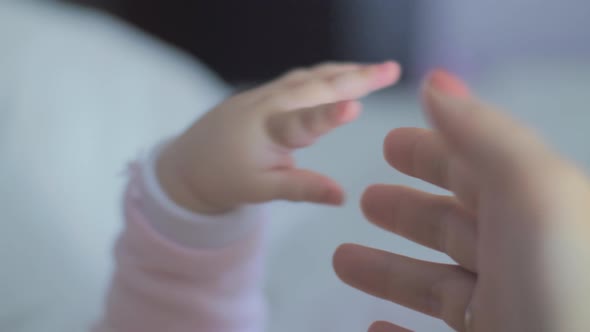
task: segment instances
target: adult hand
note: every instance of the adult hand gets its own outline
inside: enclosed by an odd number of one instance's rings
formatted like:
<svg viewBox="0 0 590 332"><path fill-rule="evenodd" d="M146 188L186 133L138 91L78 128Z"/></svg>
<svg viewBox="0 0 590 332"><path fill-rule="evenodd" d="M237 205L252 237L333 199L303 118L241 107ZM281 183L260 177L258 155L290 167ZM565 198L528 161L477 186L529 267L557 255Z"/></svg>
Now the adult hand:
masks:
<svg viewBox="0 0 590 332"><path fill-rule="evenodd" d="M590 185L588 180L577 168L548 149L532 131L523 127L499 111L477 100L461 81L447 73L438 70L426 81L423 96L426 111L434 130L407 128L393 130L385 140L384 150L387 161L399 171L449 190L453 195L441 196L393 185L376 185L368 188L362 200L362 208L368 219L379 226L420 244L448 254L458 265L451 265L422 261L378 250L350 244L341 246L334 255L334 267L341 279L352 286L371 294L441 319L457 331L590 331L586 304L590 294L587 279L590 275ZM397 326L381 322L370 327L372 332L405 331Z"/></svg>

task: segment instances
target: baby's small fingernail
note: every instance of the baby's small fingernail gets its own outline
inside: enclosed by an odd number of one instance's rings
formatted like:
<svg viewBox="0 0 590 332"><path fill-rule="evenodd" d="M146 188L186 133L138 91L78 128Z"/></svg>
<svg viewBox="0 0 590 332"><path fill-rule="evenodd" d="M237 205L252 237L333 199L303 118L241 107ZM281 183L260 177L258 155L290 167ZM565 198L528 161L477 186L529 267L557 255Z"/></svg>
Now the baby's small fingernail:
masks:
<svg viewBox="0 0 590 332"><path fill-rule="evenodd" d="M371 70L375 72L378 78L377 81L379 85L387 85L392 83L396 81L399 77L401 73L401 66L397 63L392 61L388 61L383 63L374 65L372 66Z"/></svg>
<svg viewBox="0 0 590 332"><path fill-rule="evenodd" d="M433 89L442 94L445 94L457 98L466 98L470 96L470 91L466 84L460 79L454 75L446 71L442 70L436 70L430 74L426 81L427 88Z"/></svg>
<svg viewBox="0 0 590 332"><path fill-rule="evenodd" d="M393 61L387 61L377 65L381 70L387 71L391 71L400 69L400 65L397 63Z"/></svg>
<svg viewBox="0 0 590 332"><path fill-rule="evenodd" d="M401 69L398 63L390 61L384 63L365 66L359 71L343 73L333 78L332 84L339 90L344 91L358 88L359 84L369 84L374 89L385 87L397 81L401 74ZM363 78L362 82L358 78Z"/></svg>

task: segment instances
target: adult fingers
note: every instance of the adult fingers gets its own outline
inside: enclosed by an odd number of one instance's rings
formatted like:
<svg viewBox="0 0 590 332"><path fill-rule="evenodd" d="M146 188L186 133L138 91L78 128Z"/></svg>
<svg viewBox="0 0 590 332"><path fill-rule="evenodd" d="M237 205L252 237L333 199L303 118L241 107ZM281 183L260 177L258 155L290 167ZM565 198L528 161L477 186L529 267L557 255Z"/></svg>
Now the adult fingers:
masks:
<svg viewBox="0 0 590 332"><path fill-rule="evenodd" d="M467 270L476 272L477 249L476 226L475 218L457 203L454 197L434 195L401 186L375 185L368 188L363 195L361 202L362 209L366 217L374 224L422 245L445 253Z"/></svg>
<svg viewBox="0 0 590 332"><path fill-rule="evenodd" d="M333 259L335 271L342 280L353 287L373 295L438 318L442 319L449 325L460 332L465 330L464 322L465 312L471 300L474 286L476 280L474 275L456 266L439 264L417 260L387 252L356 245L347 244L338 248Z"/></svg>
<svg viewBox="0 0 590 332"><path fill-rule="evenodd" d="M559 160L542 143L531 130L522 126L505 114L494 108L479 101L469 94L463 82L450 74L442 71L436 71L426 81L423 94L426 111L429 118L449 148L455 152L486 180L505 183L515 183L518 178L529 178L540 165L545 166L555 164Z"/></svg>
<svg viewBox="0 0 590 332"><path fill-rule="evenodd" d="M390 132L385 139L384 146L384 156L388 163L402 173L421 179L435 185L454 192L463 204L472 209L476 207L479 188L470 171L460 160L453 156L445 145L441 136L432 130L417 128L399 128Z"/></svg>

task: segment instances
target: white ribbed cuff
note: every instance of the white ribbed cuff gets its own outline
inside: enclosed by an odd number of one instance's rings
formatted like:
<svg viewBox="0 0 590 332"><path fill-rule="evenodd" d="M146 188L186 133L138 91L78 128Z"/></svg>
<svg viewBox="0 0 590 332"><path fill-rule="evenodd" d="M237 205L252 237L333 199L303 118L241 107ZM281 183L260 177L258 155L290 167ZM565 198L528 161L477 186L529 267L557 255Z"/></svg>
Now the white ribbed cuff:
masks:
<svg viewBox="0 0 590 332"><path fill-rule="evenodd" d="M144 213L154 229L168 239L182 246L198 249L209 248L220 248L228 246L249 234L265 219L265 210L262 204L245 206L221 215L203 215L195 213L178 205L170 199L158 181L156 170L156 163L161 151L168 141L156 145L147 155L140 158L138 172L138 184L143 202L142 207Z"/></svg>

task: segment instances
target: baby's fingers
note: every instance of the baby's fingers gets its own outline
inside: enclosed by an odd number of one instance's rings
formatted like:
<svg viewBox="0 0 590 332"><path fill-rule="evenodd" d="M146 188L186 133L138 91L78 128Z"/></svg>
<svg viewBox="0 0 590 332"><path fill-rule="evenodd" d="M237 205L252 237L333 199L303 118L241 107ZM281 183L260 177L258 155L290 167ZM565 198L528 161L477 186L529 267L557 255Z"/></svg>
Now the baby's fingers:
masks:
<svg viewBox="0 0 590 332"><path fill-rule="evenodd" d="M268 96L265 102L271 108L285 109L289 110L310 107L317 105L328 104L346 100L350 100L362 98L370 93L388 86L396 82L400 78L401 72L401 67L396 63L388 62L380 65L364 66L356 70L351 70L343 72L335 76L327 77L312 77L292 87L278 89Z"/></svg>
<svg viewBox="0 0 590 332"><path fill-rule="evenodd" d="M280 199L297 202L306 202L336 205L341 205L344 199L344 194L342 188L334 181L320 174L311 171L299 169L294 169L290 170L280 170L275 172L270 184L271 196L275 199Z"/></svg>
<svg viewBox="0 0 590 332"><path fill-rule="evenodd" d="M361 110L361 104L355 101L347 101L338 103L323 105L316 107L289 112L274 113L268 118L267 125L267 129L273 142L283 147L292 149L304 147L312 144L318 137L343 124L347 123L356 119Z"/></svg>
<svg viewBox="0 0 590 332"><path fill-rule="evenodd" d="M270 83L269 87L276 90L284 88L289 88L304 83L309 80L316 79L327 79L350 71L357 70L363 67L362 65L354 63L342 63L337 62L333 63L325 63L317 65L309 69L296 69L289 72L276 81Z"/></svg>

